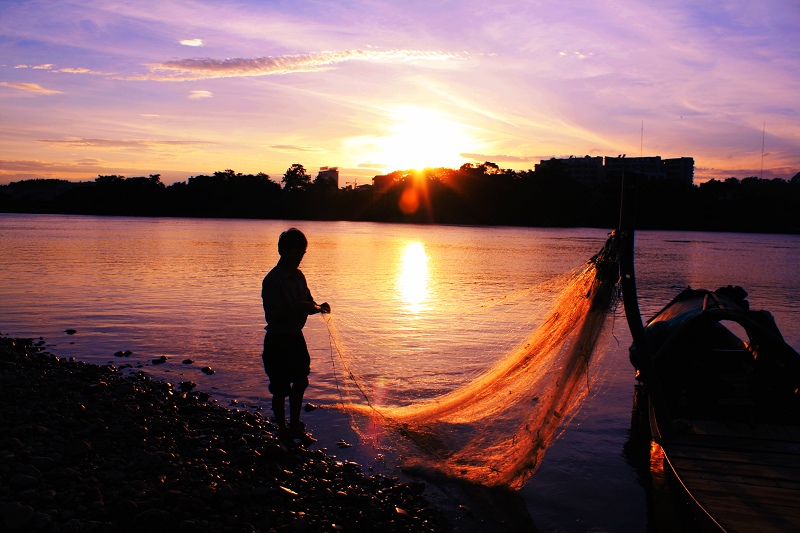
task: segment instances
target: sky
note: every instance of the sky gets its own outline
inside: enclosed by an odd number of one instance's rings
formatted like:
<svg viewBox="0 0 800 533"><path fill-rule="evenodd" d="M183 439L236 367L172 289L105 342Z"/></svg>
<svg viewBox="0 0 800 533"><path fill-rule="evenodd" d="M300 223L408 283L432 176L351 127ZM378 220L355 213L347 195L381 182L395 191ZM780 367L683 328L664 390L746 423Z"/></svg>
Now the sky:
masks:
<svg viewBox="0 0 800 533"><path fill-rule="evenodd" d="M800 3L796 0L728 1L640 0L540 1L223 0L0 0L0 185L33 177L91 181L99 175L147 176L158 173L165 184L228 169L245 174L264 172L277 182L292 164L301 163L312 177L324 166L339 167L340 186L370 184L373 176L397 170L492 162L505 169L526 170L549 157L618 156L694 157L696 182L733 177L792 178L800 169Z"/></svg>

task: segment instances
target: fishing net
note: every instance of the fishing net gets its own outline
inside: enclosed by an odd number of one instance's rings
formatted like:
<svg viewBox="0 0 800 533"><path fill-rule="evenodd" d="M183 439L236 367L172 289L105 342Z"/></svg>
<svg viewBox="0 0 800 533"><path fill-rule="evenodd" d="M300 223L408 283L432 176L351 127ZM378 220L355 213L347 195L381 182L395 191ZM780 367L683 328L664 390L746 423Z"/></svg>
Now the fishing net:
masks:
<svg viewBox="0 0 800 533"><path fill-rule="evenodd" d="M365 361L348 349L334 314L327 318L342 387L341 408L350 413L353 427L363 437L381 431L388 435L401 456L404 468L456 478L491 487L520 488L538 466L558 430L568 424L590 387L588 369L616 294L615 288L618 277L617 257L613 235L600 252L585 264L561 278L564 288L543 320L519 345L511 349L490 367L449 393L405 405L380 405L376 400L380 387L371 381L376 375L363 368Z"/></svg>

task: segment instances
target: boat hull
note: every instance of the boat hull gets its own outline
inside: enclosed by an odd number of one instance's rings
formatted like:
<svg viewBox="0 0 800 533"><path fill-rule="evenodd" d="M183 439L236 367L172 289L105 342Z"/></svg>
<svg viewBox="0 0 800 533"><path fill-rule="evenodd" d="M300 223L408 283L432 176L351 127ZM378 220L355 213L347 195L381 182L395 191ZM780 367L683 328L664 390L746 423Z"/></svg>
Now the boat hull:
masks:
<svg viewBox="0 0 800 533"><path fill-rule="evenodd" d="M800 385L800 355L785 343L769 313L749 310L743 289L725 288L713 292L686 289L647 323L644 329L647 346L645 350L631 349L631 362L639 369L643 352L650 356L650 373L642 377L646 390L659 389L661 402L648 400L648 410L651 434L663 451L665 473L670 476L694 518L693 525L702 531L800 531L800 431L798 401Z"/></svg>

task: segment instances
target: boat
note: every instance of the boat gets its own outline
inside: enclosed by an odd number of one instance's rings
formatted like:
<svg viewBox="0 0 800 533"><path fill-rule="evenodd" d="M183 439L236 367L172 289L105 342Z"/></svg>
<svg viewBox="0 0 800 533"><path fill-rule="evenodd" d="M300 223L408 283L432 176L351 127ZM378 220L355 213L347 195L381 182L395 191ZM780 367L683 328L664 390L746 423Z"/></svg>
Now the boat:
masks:
<svg viewBox="0 0 800 533"><path fill-rule="evenodd" d="M638 379L646 392L649 427L654 446L662 449L664 473L690 519L685 530L736 532L777 532L800 531L800 354L785 342L770 312L751 309L744 288L731 285L714 290L685 288L644 324L639 310L633 264L633 230L622 223L617 235L620 240L620 281L624 306L633 341L629 354Z"/></svg>

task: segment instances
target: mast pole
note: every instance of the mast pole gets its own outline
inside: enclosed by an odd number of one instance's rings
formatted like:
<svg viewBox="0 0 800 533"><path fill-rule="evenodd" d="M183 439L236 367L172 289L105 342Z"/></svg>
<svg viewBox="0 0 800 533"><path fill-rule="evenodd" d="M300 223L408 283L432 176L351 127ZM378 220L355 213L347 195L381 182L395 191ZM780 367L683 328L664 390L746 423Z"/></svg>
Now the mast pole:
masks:
<svg viewBox="0 0 800 533"><path fill-rule="evenodd" d="M648 345L638 302L635 274L634 259L635 196L639 175L623 175L622 192L619 225L620 284L622 291L625 314L635 349L635 361L632 361L641 372L655 409L656 416L665 420L659 420L658 426L662 436L667 436L672 430L671 421L668 414L667 405Z"/></svg>
<svg viewBox="0 0 800 533"><path fill-rule="evenodd" d="M762 132L762 141L761 160L761 164L760 179L763 179L763 170L764 160L765 138L765 123L764 121Z"/></svg>

